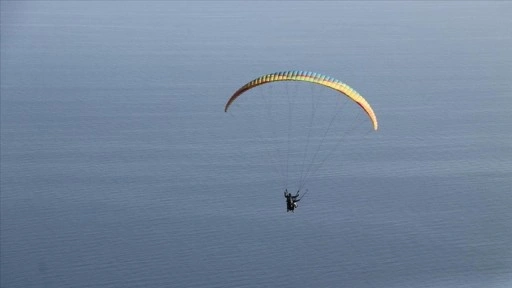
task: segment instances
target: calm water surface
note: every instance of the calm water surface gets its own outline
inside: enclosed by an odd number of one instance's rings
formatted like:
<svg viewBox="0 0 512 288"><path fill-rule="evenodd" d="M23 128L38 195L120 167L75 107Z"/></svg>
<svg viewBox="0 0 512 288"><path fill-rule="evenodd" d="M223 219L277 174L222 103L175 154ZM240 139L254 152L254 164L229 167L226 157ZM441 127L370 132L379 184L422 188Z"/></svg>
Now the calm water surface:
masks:
<svg viewBox="0 0 512 288"><path fill-rule="evenodd" d="M11 2L1 1L1 234L0 287L461 287L512 287L512 280L512 84L512 4L507 2L283 2L276 3L256 2ZM292 69L319 71L347 82L367 98L379 117L380 130L345 144L307 182L308 193L295 213L285 213L281 183L251 132L231 114L223 112L224 103L237 87L262 74Z"/></svg>

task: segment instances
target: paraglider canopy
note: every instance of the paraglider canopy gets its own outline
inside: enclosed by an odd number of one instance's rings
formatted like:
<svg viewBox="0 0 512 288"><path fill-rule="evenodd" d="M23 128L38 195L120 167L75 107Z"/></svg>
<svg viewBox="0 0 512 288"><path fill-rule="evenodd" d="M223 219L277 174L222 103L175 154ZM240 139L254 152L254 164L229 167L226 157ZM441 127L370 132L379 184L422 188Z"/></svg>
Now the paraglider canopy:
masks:
<svg viewBox="0 0 512 288"><path fill-rule="evenodd" d="M366 113L372 122L374 130L378 130L378 122L375 114L369 103L356 91L346 84L338 80L328 76L313 72L299 71L285 71L283 72L279 72L267 74L259 77L247 83L238 89L230 98L226 104L224 111L227 112L231 104L241 95L245 92L255 87L269 83L280 81L300 81L309 82L325 86L335 90L343 94L358 104Z"/></svg>

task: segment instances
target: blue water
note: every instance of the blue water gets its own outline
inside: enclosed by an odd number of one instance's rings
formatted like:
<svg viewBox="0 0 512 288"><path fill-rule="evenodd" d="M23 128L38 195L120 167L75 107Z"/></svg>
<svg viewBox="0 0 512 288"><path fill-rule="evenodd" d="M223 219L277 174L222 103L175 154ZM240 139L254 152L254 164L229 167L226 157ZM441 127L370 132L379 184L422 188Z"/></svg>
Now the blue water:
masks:
<svg viewBox="0 0 512 288"><path fill-rule="evenodd" d="M512 60L512 3L508 2L233 2L35 2L1 1L1 118L0 287L463 287L512 287ZM308 192L295 213L286 213L281 183L267 158L240 116L222 112L226 101L239 86L262 74L293 69L318 71L347 82L370 101L379 119L379 130L342 144L307 182Z"/></svg>

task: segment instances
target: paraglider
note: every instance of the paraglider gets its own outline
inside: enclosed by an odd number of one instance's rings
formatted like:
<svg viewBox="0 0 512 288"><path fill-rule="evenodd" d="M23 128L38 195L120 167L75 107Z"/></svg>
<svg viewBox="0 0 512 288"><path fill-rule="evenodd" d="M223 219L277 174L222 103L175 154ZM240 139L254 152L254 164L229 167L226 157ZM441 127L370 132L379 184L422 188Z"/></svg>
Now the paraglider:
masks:
<svg viewBox="0 0 512 288"><path fill-rule="evenodd" d="M246 109L241 112L243 116L252 112L263 121L270 121L267 126L261 126L253 130L263 129L260 138L261 142L275 147L275 151L268 153L276 157L268 162L273 162L284 179L285 196L287 205L287 211L293 211L298 207L297 203L300 199L298 193L294 195L288 192L290 170L296 166L297 182L297 191L301 191L308 178L329 158L341 141L337 140L348 135L350 131L357 130L352 127L346 129L345 134L338 133L335 127L341 108L328 120L315 120L314 117L320 115L325 118L323 110L317 112L320 108L316 101L324 92L319 93L311 88L308 97L300 97L300 93L296 93L301 87L286 88L280 92L263 90L258 93L247 93L260 86L272 86L271 84L286 82L298 82L320 87L324 90L334 91L336 103L342 98L358 105L365 113L358 113L353 117L361 121L358 114L365 114L369 120L373 131L378 129L378 121L373 109L364 97L348 85L334 78L318 73L303 71L283 71L260 76L244 84L233 93L224 106L224 112L233 110L232 106L239 102L241 98L250 97L266 99L261 105L251 106L245 106ZM306 115L306 120L298 121L293 120L298 113L308 114L307 109L294 109L295 105L302 104L310 95L312 99L310 117ZM257 107L270 107L270 113L253 112ZM316 126L323 126L325 131L313 136ZM293 132L301 129L306 131L300 136L293 136ZM288 105L288 109L277 109L272 105ZM355 121L351 123L342 123L339 125L354 126ZM272 136L266 136L270 132L265 129L275 131ZM326 149L327 143L333 143L330 148ZM279 125L284 125L283 129L275 128ZM284 101L278 102L277 98L283 99L285 93ZM259 122L250 120L250 125ZM334 131L332 135L328 136L328 131ZM326 154L322 157L318 156L322 152ZM280 111L276 114L272 113L276 110ZM301 98L295 102L294 98ZM339 104L332 104L330 108ZM274 116L275 120L268 120Z"/></svg>

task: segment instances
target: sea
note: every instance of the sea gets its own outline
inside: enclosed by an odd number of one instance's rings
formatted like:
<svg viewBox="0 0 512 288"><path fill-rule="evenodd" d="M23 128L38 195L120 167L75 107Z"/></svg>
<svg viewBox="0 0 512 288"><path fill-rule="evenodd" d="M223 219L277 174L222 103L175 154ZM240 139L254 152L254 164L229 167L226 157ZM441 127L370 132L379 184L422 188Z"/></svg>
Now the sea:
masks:
<svg viewBox="0 0 512 288"><path fill-rule="evenodd" d="M512 288L512 5L510 1L36 1L0 1L1 58L0 89L1 104L0 213L0 284L1 288L62 287L294 287L409 288ZM283 182L275 168L284 164L262 150L262 141L254 141L253 120L242 120L252 106L234 106L224 113L225 103L238 88L263 74L289 70L312 71L337 78L358 91L370 103L378 119L378 130L345 140L334 134L330 140L340 143L311 174L301 190L303 196L295 212L286 212L283 190L296 191L293 180ZM293 155L286 158L291 164L303 161ZM278 130L269 141L287 134Z"/></svg>

